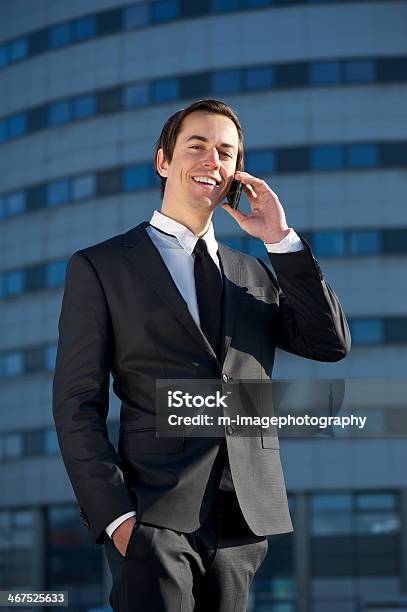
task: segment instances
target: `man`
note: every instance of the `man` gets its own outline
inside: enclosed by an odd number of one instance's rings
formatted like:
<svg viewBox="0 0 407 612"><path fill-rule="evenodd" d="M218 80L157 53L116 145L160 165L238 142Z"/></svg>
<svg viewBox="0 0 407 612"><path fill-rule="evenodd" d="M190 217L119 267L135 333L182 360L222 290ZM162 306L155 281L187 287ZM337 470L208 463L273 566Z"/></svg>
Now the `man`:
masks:
<svg viewBox="0 0 407 612"><path fill-rule="evenodd" d="M176 436L156 438L155 380L216 379L226 386L232 379L270 380L276 346L303 357L323 361L339 361L350 351L350 337L346 320L336 296L327 283L307 243L287 225L284 210L275 192L263 181L243 171L243 134L235 111L218 100L201 100L169 117L157 142L155 164L162 181L162 207L150 219L121 235L74 253L69 261L59 327L60 332L53 392L53 412L63 458L85 522L96 543L104 543L114 583L109 600L115 611L187 612L198 611L238 612L246 609L249 587L267 552L267 535L292 531L279 453L278 439L259 430L258 436L243 437L228 427L225 438ZM213 211L223 202L234 177L241 181L252 211L248 215L222 204L243 231L263 242L276 275L264 262L217 243L211 219ZM118 452L108 440L107 428L109 373L114 378L113 389L122 402Z"/></svg>

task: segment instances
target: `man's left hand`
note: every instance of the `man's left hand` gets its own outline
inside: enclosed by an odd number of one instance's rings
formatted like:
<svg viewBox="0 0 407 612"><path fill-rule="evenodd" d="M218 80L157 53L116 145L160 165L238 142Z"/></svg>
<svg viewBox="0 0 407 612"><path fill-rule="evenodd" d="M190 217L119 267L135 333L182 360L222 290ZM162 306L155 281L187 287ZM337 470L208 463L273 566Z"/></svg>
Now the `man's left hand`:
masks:
<svg viewBox="0 0 407 612"><path fill-rule="evenodd" d="M222 206L237 222L241 228L249 234L260 239L266 243L275 243L280 241L289 234L290 229L286 222L285 213L277 195L268 185L264 180L257 178L246 172L241 172L237 171L235 175L236 180L241 181L243 190L247 197L251 208L251 214L245 214L238 210L234 210L227 204L222 204Z"/></svg>

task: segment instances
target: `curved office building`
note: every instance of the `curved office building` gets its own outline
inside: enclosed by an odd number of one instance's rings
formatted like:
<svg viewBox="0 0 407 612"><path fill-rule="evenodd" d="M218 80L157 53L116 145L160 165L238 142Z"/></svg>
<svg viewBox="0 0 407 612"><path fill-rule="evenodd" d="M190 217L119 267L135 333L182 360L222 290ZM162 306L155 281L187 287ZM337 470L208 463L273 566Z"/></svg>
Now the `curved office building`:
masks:
<svg viewBox="0 0 407 612"><path fill-rule="evenodd" d="M407 592L407 499L406 450L398 408L405 396L407 345L407 171L407 5L405 1L265 0L162 0L146 2L119 0L15 0L0 3L0 394L0 589L69 590L69 610L83 612L106 605L111 580L101 547L94 546L79 517L79 510L61 459L52 420L51 389L66 261L74 251L132 228L160 208L160 190L153 166L153 146L167 117L197 98L214 97L230 103L238 112L246 137L246 170L267 180L284 205L289 225L308 240L326 276L340 298L350 322L353 340L351 355L339 363L311 362L278 350L275 378L304 380L300 396L315 399L314 379L343 379L352 412L371 410L374 437L350 436L331 427L311 438L281 439L281 449L295 530L294 535L271 536L268 556L253 584L248 612L376 612L406 600ZM262 243L244 233L221 208L213 216L219 240L258 257L267 257ZM112 393L108 427L113 441L118 439L119 401ZM335 413L335 398L330 391L331 407Z"/></svg>

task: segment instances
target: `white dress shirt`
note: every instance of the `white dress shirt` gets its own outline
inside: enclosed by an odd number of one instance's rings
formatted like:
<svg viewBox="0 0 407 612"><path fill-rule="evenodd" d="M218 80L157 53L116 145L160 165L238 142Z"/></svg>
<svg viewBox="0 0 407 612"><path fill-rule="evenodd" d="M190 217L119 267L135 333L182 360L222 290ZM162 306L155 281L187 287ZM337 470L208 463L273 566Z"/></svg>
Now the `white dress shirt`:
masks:
<svg viewBox="0 0 407 612"><path fill-rule="evenodd" d="M193 251L198 237L180 223L156 210L155 210L150 221L151 225L146 228L148 234L157 248L177 287L187 304L189 310L196 323L200 327L199 313L195 288ZM267 251L277 253L285 253L303 250L303 245L299 237L291 227L289 234L278 243L264 243ZM207 231L202 237L206 242L209 253L220 271L220 266L217 253L218 244L215 238L212 221ZM136 515L135 510L122 515L109 524L105 529L110 538L117 527L128 518Z"/></svg>

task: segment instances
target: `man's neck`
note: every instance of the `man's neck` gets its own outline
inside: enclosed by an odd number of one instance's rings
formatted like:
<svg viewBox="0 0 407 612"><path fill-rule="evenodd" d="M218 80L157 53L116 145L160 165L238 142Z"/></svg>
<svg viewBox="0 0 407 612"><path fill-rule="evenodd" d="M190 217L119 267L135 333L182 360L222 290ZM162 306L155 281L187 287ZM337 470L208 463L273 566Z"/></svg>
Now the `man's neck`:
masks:
<svg viewBox="0 0 407 612"><path fill-rule="evenodd" d="M203 236L207 232L211 222L212 212L198 217L198 216L193 217L190 213L186 219L182 214L172 211L168 211L163 205L160 210L160 213L176 221L181 224L188 229L195 235L199 237Z"/></svg>

